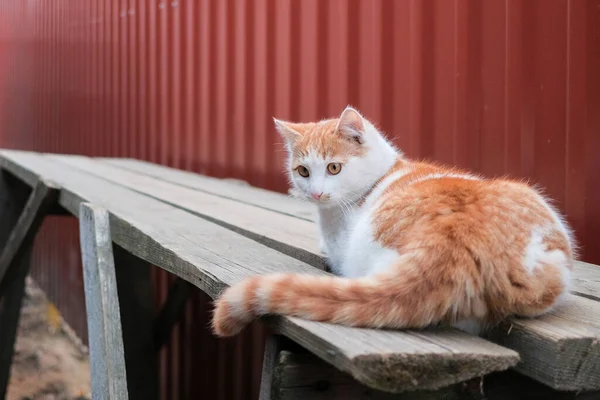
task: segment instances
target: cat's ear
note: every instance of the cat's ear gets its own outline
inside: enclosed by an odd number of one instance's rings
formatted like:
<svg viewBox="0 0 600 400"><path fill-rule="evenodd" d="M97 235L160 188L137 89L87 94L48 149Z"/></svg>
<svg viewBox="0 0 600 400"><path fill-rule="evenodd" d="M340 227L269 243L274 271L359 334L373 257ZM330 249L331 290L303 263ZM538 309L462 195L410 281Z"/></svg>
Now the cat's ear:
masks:
<svg viewBox="0 0 600 400"><path fill-rule="evenodd" d="M280 134L289 144L293 144L301 135L298 124L291 123L286 121L279 120L273 117L273 119L276 129Z"/></svg>
<svg viewBox="0 0 600 400"><path fill-rule="evenodd" d="M364 143L365 125L365 120L358 111L350 106L347 106L340 116L336 131L347 139L354 141L360 144Z"/></svg>

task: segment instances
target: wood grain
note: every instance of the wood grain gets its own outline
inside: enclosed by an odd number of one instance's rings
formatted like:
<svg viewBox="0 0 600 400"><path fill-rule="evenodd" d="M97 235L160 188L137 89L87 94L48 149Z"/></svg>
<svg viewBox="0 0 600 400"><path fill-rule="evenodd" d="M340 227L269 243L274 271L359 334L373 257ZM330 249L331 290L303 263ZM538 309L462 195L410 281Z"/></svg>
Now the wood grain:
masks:
<svg viewBox="0 0 600 400"><path fill-rule="evenodd" d="M501 345L518 350L522 361L516 368L520 372L558 390L597 390L600 386L600 302L572 295L563 307L558 307L552 314L533 319L515 319L505 323L489 334L488 338Z"/></svg>
<svg viewBox="0 0 600 400"><path fill-rule="evenodd" d="M314 223L296 218L286 214L276 213L267 209L207 193L155 178L126 170L82 156L50 155L51 157L81 170L147 195L188 211L212 222L216 223L293 257L308 263L321 269L325 269L325 263L316 242L317 228ZM240 192L248 187L234 188ZM244 197L243 193L238 193L238 197Z"/></svg>
<svg viewBox="0 0 600 400"><path fill-rule="evenodd" d="M520 327L507 339L500 328L488 337L527 356L526 361L520 364L519 370L549 385L561 390L600 389L600 368L596 369L600 360L600 348L590 344L600 339L600 332L592 321L600 319L592 310L596 305L600 310L600 303L576 296L569 296L566 305L557 309L554 313L535 320L518 320L514 323ZM303 227L307 222L287 217L283 218L263 216L264 210L256 207L253 213L247 204L238 203L237 208L233 200L223 199L201 192L178 188L174 185L136 174L130 173L123 174L117 168L104 166L97 161L85 157L55 156L61 161L108 180L125 186L194 212L200 210L197 214L216 222L224 217L227 222L220 224L229 228L238 221L251 227L260 223L262 235L271 239L259 241L278 250L286 245L309 250L305 247L307 236L312 234ZM594 288L593 284L580 285L581 281L575 280L575 289L589 294ZM566 357L562 355L561 347L566 345L573 350L572 356ZM307 261L303 252L287 252L302 261ZM255 223L246 218L248 214L260 215ZM545 325L547 329L540 331L537 326L547 320L552 322ZM585 273L587 278L596 271L588 267ZM213 197L213 208L207 207L209 197ZM316 235L313 231L311 239L313 243L317 242ZM533 336L538 345L532 348L531 341ZM228 202L221 211L217 210L223 202ZM576 266L576 275L582 266L579 262ZM294 232L304 232L304 235L294 235ZM553 360L552 366L547 364L548 360ZM538 349L545 349L542 354ZM162 192L168 188L169 192ZM277 242L281 244L272 246Z"/></svg>
<svg viewBox="0 0 600 400"><path fill-rule="evenodd" d="M135 255L187 280L215 298L225 287L252 275L283 271L317 274L326 273L236 233L177 208L73 168L50 158L31 153L0 151L3 165L19 176L37 176L44 179L53 179L63 187L60 198L61 205L77 216L80 202L87 201L109 210L112 235L115 242ZM268 321L284 335L290 337L318 356L366 385L380 390L396 392L412 389L434 389L512 366L518 361L518 354L486 341L454 330L426 331L419 333L356 329L307 321L294 318L273 318Z"/></svg>
<svg viewBox="0 0 600 400"><path fill-rule="evenodd" d="M317 220L317 208L308 202L275 192L251 186L244 182L234 181L227 179L218 179L142 161L131 159L106 158L102 160L110 164L165 181L206 193L248 204L287 215L314 222Z"/></svg>
<svg viewBox="0 0 600 400"><path fill-rule="evenodd" d="M260 400L324 400L333 399L356 400L456 400L463 398L472 400L471 396L462 397L456 385L433 391L412 391L399 394L392 394L371 389L361 384L347 374L335 368L306 351L302 348L280 337L274 335L268 338L264 358Z"/></svg>
<svg viewBox="0 0 600 400"><path fill-rule="evenodd" d="M316 207L308 202L300 200L281 194L246 185L234 184L228 180L208 177L159 165L132 159L124 159L107 158L103 159L96 159L112 165L131 170L143 175L153 177L165 182L175 183L180 186L193 189L200 192L218 196L244 204L248 204L285 215L293 216L299 219L311 221L316 221ZM574 286L573 294L600 301L600 266L577 261L574 272ZM193 211L194 207L189 207L189 202L181 203L176 203ZM140 192L148 192L143 189L144 184L135 185ZM315 243L314 232L308 231L311 241ZM295 229L303 229L302 224L294 223ZM277 248L277 244L269 243L270 247ZM299 254L291 254L298 259ZM163 195L171 200L171 196ZM312 251L320 252L312 247ZM280 240L282 241L289 238L285 237ZM302 241L306 243L305 237Z"/></svg>
<svg viewBox="0 0 600 400"><path fill-rule="evenodd" d="M574 269L573 277L574 283L573 294L588 298L593 300L600 301L600 266L582 262L577 262Z"/></svg>
<svg viewBox="0 0 600 400"><path fill-rule="evenodd" d="M128 399L127 379L120 311L109 221L109 213L105 210L82 202L79 213L80 237L82 255L84 287L88 328L88 339L90 355L91 383L91 394L94 399Z"/></svg>

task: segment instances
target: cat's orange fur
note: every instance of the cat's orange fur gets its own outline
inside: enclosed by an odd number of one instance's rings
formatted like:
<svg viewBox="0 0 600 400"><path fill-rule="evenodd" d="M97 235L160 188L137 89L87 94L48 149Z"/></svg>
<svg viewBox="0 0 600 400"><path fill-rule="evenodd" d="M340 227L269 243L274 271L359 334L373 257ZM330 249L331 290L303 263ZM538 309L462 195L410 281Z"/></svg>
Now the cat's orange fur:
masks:
<svg viewBox="0 0 600 400"><path fill-rule="evenodd" d="M372 207L372 237L382 248L395 250L399 255L393 266L375 274L351 279L343 277L282 274L252 277L227 289L217 301L213 322L214 332L220 336L234 335L254 319L264 314L279 314L360 327L419 328L438 323L451 325L459 321L474 319L485 325L493 324L510 315L535 316L548 311L566 291L574 254L569 229L541 195L524 183L501 179L482 179L458 170L422 162L414 162L399 155L394 164L357 203L357 207ZM296 168L304 156L312 151L323 156L363 157L365 149L337 131L345 128L335 119L319 123L287 125L300 135L291 142L291 168ZM372 201L365 201L385 179L398 171L403 173ZM351 129L362 128L361 122L350 120Z"/></svg>

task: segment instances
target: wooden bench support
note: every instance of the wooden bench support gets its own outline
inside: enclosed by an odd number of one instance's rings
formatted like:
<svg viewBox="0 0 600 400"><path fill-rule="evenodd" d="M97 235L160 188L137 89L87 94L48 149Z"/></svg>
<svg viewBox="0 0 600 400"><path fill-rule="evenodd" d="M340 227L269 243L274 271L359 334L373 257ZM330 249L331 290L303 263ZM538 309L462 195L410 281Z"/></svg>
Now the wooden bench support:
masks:
<svg viewBox="0 0 600 400"><path fill-rule="evenodd" d="M159 398L158 388L157 355L154 344L153 337L154 302L151 275L152 265L137 257L113 242L113 248L116 270L117 284L120 307L128 385L130 399L154 400Z"/></svg>
<svg viewBox="0 0 600 400"><path fill-rule="evenodd" d="M48 215L53 216L65 216L72 217L73 215L66 209L58 203L57 203L48 211Z"/></svg>
<svg viewBox="0 0 600 400"><path fill-rule="evenodd" d="M558 400L600 400L600 392L571 392L557 391L530 378L509 370L474 379L434 391L409 391L398 394L394 394L377 391L361 384L346 373L342 372L316 357L298 345L283 336L271 335L267 340L264 356L259 400L328 400L333 399L356 400L509 400L549 399Z"/></svg>
<svg viewBox="0 0 600 400"><path fill-rule="evenodd" d="M10 372L14 351L14 347L22 303L25 290L25 280L29 272L30 262L30 252L27 252L20 260L17 264L18 269L18 273L12 281L11 287L7 290L0 303L0 399L4 399L6 395L10 378Z"/></svg>
<svg viewBox="0 0 600 400"><path fill-rule="evenodd" d="M25 203L29 190L17 182L11 182L11 178L3 172L0 178L0 194L2 201L2 207L0 219L0 244L2 251L0 258L0 400L5 398L7 390L19 318L25 287L25 280L29 272L31 250L34 238L48 212L57 202L59 191L58 187L52 183L40 181Z"/></svg>
<svg viewBox="0 0 600 400"><path fill-rule="evenodd" d="M0 298L6 289L10 284L13 276L17 276L16 266L19 264L19 260L27 251L33 242L34 238L49 210L56 205L60 190L58 186L50 182L40 181L31 194L21 213L19 218L11 232L0 256Z"/></svg>
<svg viewBox="0 0 600 400"><path fill-rule="evenodd" d="M106 211L87 204L82 204L80 208L80 238L82 253L84 285L87 316L90 357L91 365L91 388L92 398L113 399L128 399L128 394L120 311L108 215Z"/></svg>
<svg viewBox="0 0 600 400"><path fill-rule="evenodd" d="M114 399L157 399L156 358L149 323L152 317L151 288L149 265L126 252L121 248L112 244L108 211L88 204L80 204L80 228L89 337L92 378L92 397Z"/></svg>
<svg viewBox="0 0 600 400"><path fill-rule="evenodd" d="M156 318L153 325L153 338L155 350L159 350L168 342L173 328L181 316L192 291L193 285L186 281L180 278L176 278L171 287L164 305L159 314Z"/></svg>
<svg viewBox="0 0 600 400"><path fill-rule="evenodd" d="M317 400L341 399L348 400L432 400L436 399L453 400L465 399L474 400L478 398L471 393L462 392L463 385L455 385L435 391L410 391L399 394L393 394L374 390L363 385L347 374L338 370L286 338L278 335L272 335L268 337L265 349L259 400L302 400L306 399Z"/></svg>

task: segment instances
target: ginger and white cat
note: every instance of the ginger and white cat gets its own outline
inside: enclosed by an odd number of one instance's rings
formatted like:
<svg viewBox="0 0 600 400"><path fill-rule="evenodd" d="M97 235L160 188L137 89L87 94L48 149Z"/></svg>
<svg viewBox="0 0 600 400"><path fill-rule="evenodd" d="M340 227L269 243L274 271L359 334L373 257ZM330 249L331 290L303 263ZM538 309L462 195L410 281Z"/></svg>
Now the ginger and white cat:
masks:
<svg viewBox="0 0 600 400"><path fill-rule="evenodd" d="M358 327L389 328L420 328L435 324L450 325L475 334L510 315L537 316L551 310L568 291L574 256L574 244L570 229L561 217L539 193L524 183L501 179L487 179L459 170L407 159L368 121L353 108L347 107L339 118L313 123L292 123L275 120L276 127L286 141L288 153L288 173L295 193L317 203L323 249L336 276L280 274L253 277L228 288L217 301L213 321L214 332L220 336L233 336L260 315L279 314Z"/></svg>

